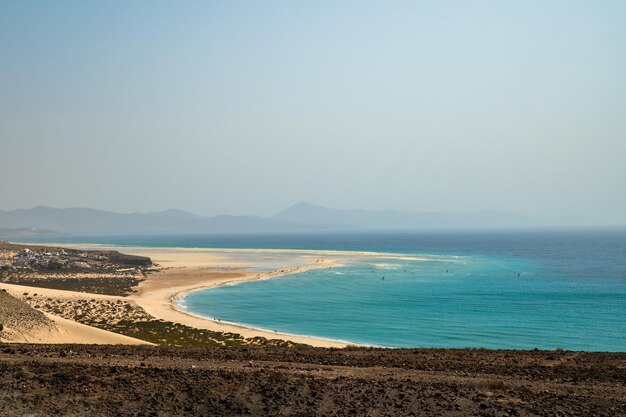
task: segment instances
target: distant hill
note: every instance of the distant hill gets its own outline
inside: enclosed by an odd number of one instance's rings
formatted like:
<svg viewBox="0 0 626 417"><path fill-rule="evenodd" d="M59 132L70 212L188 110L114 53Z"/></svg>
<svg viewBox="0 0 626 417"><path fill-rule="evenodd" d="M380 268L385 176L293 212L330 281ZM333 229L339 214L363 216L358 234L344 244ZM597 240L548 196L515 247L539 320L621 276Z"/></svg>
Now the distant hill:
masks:
<svg viewBox="0 0 626 417"><path fill-rule="evenodd" d="M0 228L25 228L48 229L75 234L107 234L190 233L211 233L284 231L290 229L291 225L285 225L270 219L251 216L226 216L206 217L198 216L179 210L170 210L154 213L117 213L100 210L84 208L72 208L60 209L42 206L29 209L19 209L11 211L0 211Z"/></svg>
<svg viewBox="0 0 626 417"><path fill-rule="evenodd" d="M399 229L405 230L426 229L485 228L537 226L538 222L530 218L509 213L491 212L468 213L460 212L449 213L417 212L394 210L373 211L356 209L352 210L333 209L306 203L299 203L271 217L221 215L212 217L204 217L176 209L146 213L121 213L85 208L68 208L62 209L40 206L29 209L20 209L9 211L0 211L0 229L53 230L61 233L80 234L157 234L180 233L253 233L330 230L386 230Z"/></svg>
<svg viewBox="0 0 626 417"><path fill-rule="evenodd" d="M377 211L359 209L345 210L328 208L303 202L301 202L273 216L273 220L313 225L320 224L331 224L360 229L436 229L524 227L536 226L540 224L537 220L524 216L508 213L491 211L477 212L421 212L396 210L392 209Z"/></svg>

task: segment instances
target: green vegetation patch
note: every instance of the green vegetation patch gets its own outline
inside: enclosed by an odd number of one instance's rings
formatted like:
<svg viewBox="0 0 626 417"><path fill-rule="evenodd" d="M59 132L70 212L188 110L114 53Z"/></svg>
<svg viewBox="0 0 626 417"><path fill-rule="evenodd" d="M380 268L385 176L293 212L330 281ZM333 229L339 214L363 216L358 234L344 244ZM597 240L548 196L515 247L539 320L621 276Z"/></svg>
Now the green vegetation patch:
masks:
<svg viewBox="0 0 626 417"><path fill-rule="evenodd" d="M208 347L225 346L242 346L249 345L241 335L233 333L225 333L193 328L182 324L157 320L150 321L135 322L129 321L121 321L115 324L101 323L84 323L109 331L125 335L150 342L160 345L169 346Z"/></svg>
<svg viewBox="0 0 626 417"><path fill-rule="evenodd" d="M98 294L120 296L126 296L132 293L138 284L146 278L133 276L131 277L116 277L112 278L106 277L53 277L39 278L17 277L5 277L0 281L12 284L36 287L89 293Z"/></svg>

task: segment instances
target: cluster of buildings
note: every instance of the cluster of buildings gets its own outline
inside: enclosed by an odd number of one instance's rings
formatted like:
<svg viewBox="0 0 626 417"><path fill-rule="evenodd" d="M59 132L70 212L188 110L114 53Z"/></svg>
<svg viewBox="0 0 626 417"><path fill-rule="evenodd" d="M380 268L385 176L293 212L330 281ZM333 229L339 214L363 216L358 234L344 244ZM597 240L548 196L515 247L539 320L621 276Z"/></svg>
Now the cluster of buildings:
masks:
<svg viewBox="0 0 626 417"><path fill-rule="evenodd" d="M86 260L90 258L87 254L81 253L73 254L69 254L63 250L54 253L50 252L41 252L32 250L28 248L23 248L13 257L13 266L20 267L29 267L55 269L67 268L71 267L73 262ZM107 256L97 255L95 260L104 261L108 260Z"/></svg>
<svg viewBox="0 0 626 417"><path fill-rule="evenodd" d="M71 249L65 250L60 248L36 247L13 247L0 248L0 272L9 271L43 271L66 270L71 269L75 271L94 271L123 272L127 273L138 272L151 265L151 258L120 254L115 251L106 252L102 251L80 251Z"/></svg>
<svg viewBox="0 0 626 417"><path fill-rule="evenodd" d="M25 266L55 269L66 267L70 262L65 251L61 251L57 253L45 252L38 252L27 248L20 250L17 255L14 256L13 260L15 266Z"/></svg>

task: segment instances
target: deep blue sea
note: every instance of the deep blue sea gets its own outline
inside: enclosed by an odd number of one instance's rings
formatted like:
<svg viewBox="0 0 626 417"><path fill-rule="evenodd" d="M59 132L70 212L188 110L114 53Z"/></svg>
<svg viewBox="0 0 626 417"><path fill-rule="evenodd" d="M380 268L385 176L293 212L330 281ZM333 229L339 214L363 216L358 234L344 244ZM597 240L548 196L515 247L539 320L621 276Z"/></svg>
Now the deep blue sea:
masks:
<svg viewBox="0 0 626 417"><path fill-rule="evenodd" d="M263 281L258 281L194 292L185 297L186 308L195 313L228 321L280 332L315 336L372 345L394 347L481 347L501 349L556 349L603 351L626 351L626 230L563 230L373 233L177 236L83 236L47 238L52 241L151 246L357 250L419 255L427 261L388 260L363 260L338 268L311 271Z"/></svg>

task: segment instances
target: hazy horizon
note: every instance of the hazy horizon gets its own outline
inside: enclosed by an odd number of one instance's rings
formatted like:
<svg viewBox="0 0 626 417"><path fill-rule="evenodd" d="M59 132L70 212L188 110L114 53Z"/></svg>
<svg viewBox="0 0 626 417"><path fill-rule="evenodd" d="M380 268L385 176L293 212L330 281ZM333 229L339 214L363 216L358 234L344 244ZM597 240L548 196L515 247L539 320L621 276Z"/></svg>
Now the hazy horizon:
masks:
<svg viewBox="0 0 626 417"><path fill-rule="evenodd" d="M445 214L507 214L523 216L538 223L528 228L557 227L612 227L614 226L619 228L626 227L626 222L623 223L617 222L612 223L607 221L590 222L583 216L568 215L564 214L558 215L536 215L534 216L512 211L488 210L444 210L434 211L403 209L398 209L393 207L389 207L377 209L371 209L360 207L352 207L340 208L336 207L319 205L314 203L300 201L279 209L275 212L267 214L257 214L253 213L237 214L226 212L220 212L204 214L174 206L156 210L125 210L105 209L98 207L74 206L62 207L43 204L38 204L34 206L9 208L9 209L0 208L0 211L9 212L20 210L30 211L39 207L49 208L57 210L76 209L80 209L101 211L119 214L155 214L166 213L172 211L181 211L185 213L201 217L230 216L253 216L265 218L270 218L286 210L299 205L304 204L318 207L322 209L327 209L345 211L363 211L375 213L380 213L389 211L403 213L421 213L426 214L430 213Z"/></svg>
<svg viewBox="0 0 626 417"><path fill-rule="evenodd" d="M52 225L63 219L73 225L86 221L98 226L103 219L106 223L111 220L108 214L130 216L131 223L122 227L132 230L133 224L139 220L138 215L159 216L160 223L149 227L157 229L168 224L173 219L181 218L201 221L223 217L233 227L241 232L248 229L252 233L259 232L256 224L250 224L247 220L253 218L278 222L271 224L279 233L283 225L292 224L296 228L287 228L292 231L312 231L311 227L318 227L319 231L400 231L438 230L443 231L490 230L581 229L593 228L602 229L623 229L626 224L612 223L589 224L580 218L562 216L558 217L540 216L534 217L512 212L492 211L448 211L430 212L393 209L371 210L359 208L341 209L304 202L298 202L266 216L244 215L239 216L228 213L219 213L213 216L200 214L174 207L157 211L110 211L92 207L55 207L40 205L34 207L5 210L0 209L0 214L16 214L21 211L28 217L15 217L14 221L0 216L0 230L21 229L44 230L59 232L66 232L65 227ZM102 231L112 232L105 227ZM300 230L298 226L307 226Z"/></svg>
<svg viewBox="0 0 626 417"><path fill-rule="evenodd" d="M617 1L593 2L573 1L506 3L493 1L463 2L317 2L313 3L117 2L2 3L0 16L0 210L39 206L93 208L125 213L158 211L175 208L206 216L221 214L270 216L300 201L338 209L394 209L427 212L470 212L497 211L557 220L569 218L588 225L626 225L626 25L626 3Z"/></svg>

